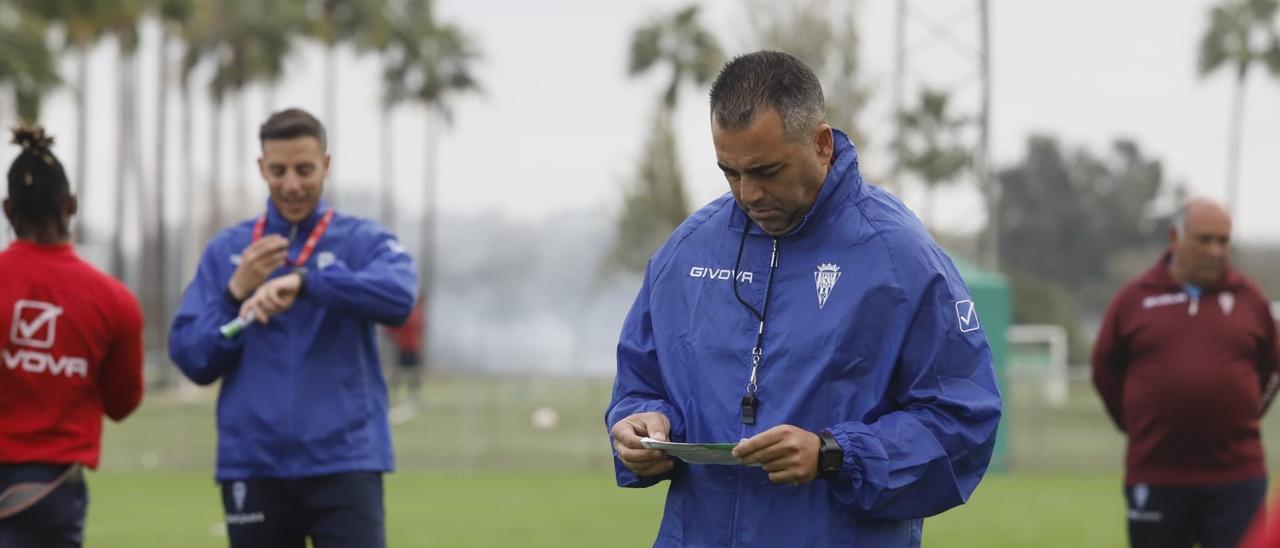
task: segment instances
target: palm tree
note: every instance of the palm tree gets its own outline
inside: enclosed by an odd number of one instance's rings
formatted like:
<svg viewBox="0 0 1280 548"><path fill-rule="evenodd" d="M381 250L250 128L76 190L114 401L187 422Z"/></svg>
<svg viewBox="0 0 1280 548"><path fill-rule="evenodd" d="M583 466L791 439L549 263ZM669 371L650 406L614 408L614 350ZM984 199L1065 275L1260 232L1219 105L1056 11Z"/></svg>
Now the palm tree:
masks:
<svg viewBox="0 0 1280 548"><path fill-rule="evenodd" d="M256 0L211 0L198 17L201 21L192 35L183 68L189 73L203 58L213 62L213 73L209 85L212 100L211 143L213 161L209 188L212 212L210 235L220 227L221 197L222 109L228 96L236 93L236 171L242 174L249 163L243 145L248 133L243 93L250 84L257 82L274 83L283 76L285 60L291 51L294 38L305 29L306 19L299 3L288 1L260 2ZM237 177L239 187L237 196L250 195L245 177ZM241 201L241 209L254 206Z"/></svg>
<svg viewBox="0 0 1280 548"><path fill-rule="evenodd" d="M155 0L155 14L160 24L160 42L157 53L158 81L154 178L156 182L155 202L149 206L163 212L166 208L169 185L168 168L168 146L169 95L172 75L171 45L175 37L183 36L187 28L192 24L195 9L194 0ZM156 234L157 246L156 250L160 264L164 266L167 253L167 226L162 213Z"/></svg>
<svg viewBox="0 0 1280 548"><path fill-rule="evenodd" d="M704 86L714 78L724 61L724 54L716 38L704 28L698 18L700 8L696 5L690 5L669 16L656 18L635 31L631 41L629 74L635 77L664 65L671 73L662 96L662 106L673 111L677 106L680 87L686 83Z"/></svg>
<svg viewBox="0 0 1280 548"><path fill-rule="evenodd" d="M948 111L949 98L946 93L925 88L921 90L920 103L916 110L901 112L897 115L903 130L903 141L898 148L902 152L901 164L906 171L915 173L925 183L928 190L927 205L921 217L928 225L937 222L932 217L938 187L945 182L952 181L971 165L971 151L962 145L960 133L969 122L968 118L952 116Z"/></svg>
<svg viewBox="0 0 1280 548"><path fill-rule="evenodd" d="M0 5L0 87L8 86L12 89L19 118L29 122L38 122L41 102L44 95L62 82L56 69L57 59L46 41L47 23L36 14L25 12L12 5Z"/></svg>
<svg viewBox="0 0 1280 548"><path fill-rule="evenodd" d="M1280 77L1280 32L1276 25L1276 15L1280 0L1228 0L1211 9L1209 25L1202 37L1199 52L1198 68L1202 77L1207 77L1225 66L1234 70L1235 82L1230 127L1226 184L1227 208L1235 216L1238 199L1238 172L1240 163L1245 87L1249 71L1257 63L1263 63L1272 75Z"/></svg>
<svg viewBox="0 0 1280 548"><path fill-rule="evenodd" d="M681 88L688 83L704 87L714 78L724 61L724 54L716 38L701 25L698 5L690 5L669 15L656 17L636 30L631 37L629 73L634 77L663 68L670 73L654 115L654 123L635 179L623 198L623 208L617 222L617 230L608 262L603 265L602 273L609 276L619 268L634 271L642 271L649 256L688 214L688 205L678 155L673 119Z"/></svg>
<svg viewBox="0 0 1280 548"><path fill-rule="evenodd" d="M115 212L116 230L113 239L112 272L117 278L125 277L124 244L125 221L134 217L141 220L142 233L146 235L149 222L143 218L153 213L140 205L147 202L143 197L145 186L142 181L137 104L137 66L136 61L139 38L138 26L147 9L143 0L112 0L99 2L103 24L118 41L120 70L119 77L117 148ZM138 215L126 215L126 201L132 192L135 207L140 210ZM140 289L135 278L135 289ZM150 301L145 294L142 300Z"/></svg>
<svg viewBox="0 0 1280 548"><path fill-rule="evenodd" d="M335 134L337 118L336 105L337 74L336 65L336 50L338 45L345 41L356 39L373 28L384 24L387 0L308 0L308 12L318 15L310 22L310 34L322 42L325 48L324 69L324 115L329 135Z"/></svg>
<svg viewBox="0 0 1280 548"><path fill-rule="evenodd" d="M441 23L434 17L431 0L405 0L393 14L387 53L390 59L383 76L387 86L384 103L389 106L411 101L423 105L426 110L426 153L424 157L425 188L422 237L420 258L424 306L429 307L434 283L434 244L438 207L437 200L435 118L447 123L452 120L452 99L463 94L481 92L481 87L473 72L473 66L482 57L478 46L463 29L452 23Z"/></svg>
<svg viewBox="0 0 1280 548"><path fill-rule="evenodd" d="M689 212L688 200L684 191L684 181L677 152L677 140L671 117L660 111L653 114L653 126L637 165L637 173L624 197L621 215L618 219L615 243L606 263L602 267L602 273L608 275L621 271L642 272L654 251L663 244L673 229L683 221Z"/></svg>
<svg viewBox="0 0 1280 548"><path fill-rule="evenodd" d="M153 0L152 8L160 26L160 42L157 53L158 87L154 168L153 176L154 186L153 199L144 206L156 212L156 222L153 231L144 238L148 251L144 254L151 268L147 269L145 278L157 286L154 307L145 314L150 318L170 318L176 300L180 268L171 268L170 246L172 237L166 217L168 198L175 179L168 176L169 99L173 65L171 45L177 37L184 36L194 20L195 0ZM172 368L161 368L160 379L162 384L167 384L172 377ZM161 347L167 347L167 329L158 332ZM185 179L184 184L189 192L192 184L190 179ZM191 164L190 156L184 156L186 166ZM182 136L189 143L190 135ZM186 97L184 92L184 109Z"/></svg>
<svg viewBox="0 0 1280 548"><path fill-rule="evenodd" d="M216 153L210 156L210 173L205 189L209 198L202 208L198 203L194 164L194 133L193 112L195 103L193 95L194 75L197 68L209 58L217 44L211 35L220 15L222 3L218 0L203 0L195 3L193 13L181 30L184 46L179 65L179 86L182 104L181 141L184 166L184 249L193 253L205 239L221 226L221 202L218 191L216 170L220 162ZM210 118L211 135L219 136L220 115L216 114ZM195 226L197 209L206 211L208 217L203 228ZM195 257L184 257L183 264L195 264ZM215 104L211 95L211 110L220 112L219 106ZM217 138L210 145L217 152Z"/></svg>
<svg viewBox="0 0 1280 548"><path fill-rule="evenodd" d="M75 193L82 204L88 204L86 185L87 172L88 98L87 92L88 80L88 65L90 49L105 33L105 24L103 15L104 3L91 0L18 0L17 5L24 7L27 11L38 15L46 20L57 23L63 28L64 48L74 50L77 63L76 74L72 84L76 108L76 165L74 179ZM86 239L85 229L76 230L76 240L82 242Z"/></svg>

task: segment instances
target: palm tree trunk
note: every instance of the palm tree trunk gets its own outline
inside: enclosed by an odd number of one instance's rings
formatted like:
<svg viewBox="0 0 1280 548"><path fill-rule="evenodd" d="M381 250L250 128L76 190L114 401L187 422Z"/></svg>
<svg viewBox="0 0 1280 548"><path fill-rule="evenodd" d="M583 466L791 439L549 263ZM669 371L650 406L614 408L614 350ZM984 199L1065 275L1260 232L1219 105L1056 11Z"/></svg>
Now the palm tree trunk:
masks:
<svg viewBox="0 0 1280 548"><path fill-rule="evenodd" d="M130 55L121 47L119 54L119 84L118 105L116 169L115 174L116 188L114 206L115 231L113 236L112 275L122 280L126 278L124 239L127 217L125 216L126 196L130 190L130 185L126 182L129 159L131 155L129 137L129 83L132 79Z"/></svg>
<svg viewBox="0 0 1280 548"><path fill-rule="evenodd" d="M336 91L337 87L336 74L336 45L330 44L325 49L324 62L324 81L325 85L324 94L324 122L330 143L336 133Z"/></svg>
<svg viewBox="0 0 1280 548"><path fill-rule="evenodd" d="M391 134L391 108L385 104L380 107L380 150L381 158L379 175L382 187L382 203L381 208L382 220L386 227L394 233L396 184L393 178L393 171L392 167L393 157Z"/></svg>
<svg viewBox="0 0 1280 548"><path fill-rule="evenodd" d="M424 188L424 204L421 233L422 237L420 259L420 282L424 312L429 311L432 304L432 294L435 283L435 243L438 211L438 188L437 183L438 163L436 159L436 151L435 110L433 106L426 105L425 120ZM424 322L429 325L433 322Z"/></svg>
<svg viewBox="0 0 1280 548"><path fill-rule="evenodd" d="M207 240L217 233L221 227L221 193L220 189L222 142L221 128L222 108L222 98L214 97L212 104L212 110L210 123L211 131L211 153L210 176L208 185L209 217L206 229L205 239Z"/></svg>
<svg viewBox="0 0 1280 548"><path fill-rule="evenodd" d="M327 147L331 152L336 144L337 126L336 120L337 116L336 103L337 86L336 75L336 44L328 44L325 50L324 59L324 114L325 118L322 122L325 126L327 138ZM340 189L333 177L330 177L326 184L328 188L327 194L330 201L335 207L339 205Z"/></svg>
<svg viewBox="0 0 1280 548"><path fill-rule="evenodd" d="M196 214L197 192L194 158L193 113L193 104L189 82L183 82L181 87L182 101L182 153L184 168L184 174L182 183L183 193L183 219L181 224L183 245L178 258L183 266L181 280L189 279L194 271L194 266L198 260L199 249L202 248Z"/></svg>
<svg viewBox="0 0 1280 548"><path fill-rule="evenodd" d="M1237 77L1233 98L1231 115L1226 183L1226 205L1229 213L1239 224L1237 204L1239 194L1238 181L1238 174L1242 151L1243 118L1246 83L1245 74L1241 73Z"/></svg>
<svg viewBox="0 0 1280 548"><path fill-rule="evenodd" d="M248 199L252 194L248 179L245 175L248 163L245 144L248 135L247 122L247 87L241 87L236 95L236 132L232 142L234 149L234 167L232 171L235 175L236 193L237 198L231 211L235 218L239 218L247 214L250 209L259 205Z"/></svg>
<svg viewBox="0 0 1280 548"><path fill-rule="evenodd" d="M263 99L264 119L274 113L276 106L277 86L275 82L268 82L264 84L263 93Z"/></svg>
<svg viewBox="0 0 1280 548"><path fill-rule="evenodd" d="M170 282L171 277L168 262L169 250L168 223L166 217L169 180L167 176L167 133L170 74L170 62L169 55L170 33L162 25L158 55L157 108L154 179L154 200L149 207L155 211L154 245L150 260L152 267L147 276L148 284L155 284L156 298L151 318L169 318L171 313L169 307L171 290L177 291ZM161 367L161 384L169 384L172 368ZM162 347L167 348L167 329L159 329L157 335Z"/></svg>
<svg viewBox="0 0 1280 548"><path fill-rule="evenodd" d="M169 50L170 36L167 30L162 29L158 55L157 109L155 143L156 147L154 173L155 188L154 202L150 205L157 213L157 222L155 228L157 262L163 271L167 270L164 258L167 253L167 223L163 214L167 209L167 133L170 71ZM162 299L161 303L162 307L167 299ZM167 289L168 283L162 286Z"/></svg>
<svg viewBox="0 0 1280 548"><path fill-rule="evenodd" d="M89 205L87 198L85 181L87 172L87 137L89 129L87 113L88 109L86 88L88 79L88 66L89 49L87 40L78 40L76 44L76 55L77 59L76 80L73 86L74 98L76 106L76 153L77 157L74 186L78 202L86 209ZM86 237L84 223L80 223L79 229L74 231L77 243L85 243ZM83 209L80 214L72 219L82 219L86 217Z"/></svg>

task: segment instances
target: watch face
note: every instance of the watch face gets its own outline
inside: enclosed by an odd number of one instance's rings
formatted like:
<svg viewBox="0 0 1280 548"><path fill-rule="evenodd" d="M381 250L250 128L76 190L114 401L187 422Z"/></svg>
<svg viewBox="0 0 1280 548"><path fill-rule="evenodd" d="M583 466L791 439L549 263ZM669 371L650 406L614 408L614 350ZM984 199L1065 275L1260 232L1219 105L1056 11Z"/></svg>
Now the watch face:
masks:
<svg viewBox="0 0 1280 548"><path fill-rule="evenodd" d="M833 439L824 437L819 456L819 467L822 472L832 472L837 471L841 468L843 459L843 451L837 442Z"/></svg>
<svg viewBox="0 0 1280 548"><path fill-rule="evenodd" d="M820 459L820 466L822 470L827 472L839 470L841 463L841 456L838 451L824 450Z"/></svg>

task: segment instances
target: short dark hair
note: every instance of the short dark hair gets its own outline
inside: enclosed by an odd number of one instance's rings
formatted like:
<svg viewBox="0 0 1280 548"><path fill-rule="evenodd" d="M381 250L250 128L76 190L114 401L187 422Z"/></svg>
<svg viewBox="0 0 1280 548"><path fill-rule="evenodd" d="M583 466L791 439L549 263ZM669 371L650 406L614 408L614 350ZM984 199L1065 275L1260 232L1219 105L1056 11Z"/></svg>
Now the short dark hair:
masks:
<svg viewBox="0 0 1280 548"><path fill-rule="evenodd" d="M72 194L63 165L52 153L53 138L45 134L44 129L38 126L21 126L13 130L13 143L22 146L22 151L13 162L8 172L8 196L11 206L11 220L15 233L20 237L37 237L49 227L54 227L60 237L67 237L69 231L64 214L66 203Z"/></svg>
<svg viewBox="0 0 1280 548"><path fill-rule="evenodd" d="M305 137L312 137L318 140L322 150L327 149L327 141L326 134L323 124L316 118L304 110L296 108L292 108L274 113L261 125L259 132L260 143L270 140L287 140Z"/></svg>
<svg viewBox="0 0 1280 548"><path fill-rule="evenodd" d="M773 108L780 115L786 136L793 141L803 139L816 125L825 121L825 105L821 85L814 72L795 56L779 51L759 51L734 58L723 66L710 91L711 121L723 129L740 130L750 125L758 108L762 106Z"/></svg>

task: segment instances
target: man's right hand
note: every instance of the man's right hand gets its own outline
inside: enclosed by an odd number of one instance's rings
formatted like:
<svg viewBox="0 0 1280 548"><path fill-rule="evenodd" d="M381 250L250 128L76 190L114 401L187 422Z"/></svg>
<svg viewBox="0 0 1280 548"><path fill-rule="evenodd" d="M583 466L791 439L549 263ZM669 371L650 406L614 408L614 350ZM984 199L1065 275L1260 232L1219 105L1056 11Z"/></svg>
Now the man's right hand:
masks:
<svg viewBox="0 0 1280 548"><path fill-rule="evenodd" d="M641 476L654 476L662 474L672 469L674 462L664 451L647 449L640 442L641 438L646 437L661 441L669 441L670 421L664 414L656 412L645 412L631 415L614 424L611 431L615 453L626 468Z"/></svg>
<svg viewBox="0 0 1280 548"><path fill-rule="evenodd" d="M228 284L228 289L235 298L242 301L246 299L267 279L270 274L284 265L287 259L288 247L288 240L279 234L272 234L264 237L246 247L241 254L241 260Z"/></svg>

